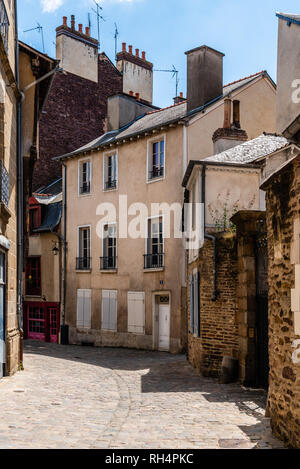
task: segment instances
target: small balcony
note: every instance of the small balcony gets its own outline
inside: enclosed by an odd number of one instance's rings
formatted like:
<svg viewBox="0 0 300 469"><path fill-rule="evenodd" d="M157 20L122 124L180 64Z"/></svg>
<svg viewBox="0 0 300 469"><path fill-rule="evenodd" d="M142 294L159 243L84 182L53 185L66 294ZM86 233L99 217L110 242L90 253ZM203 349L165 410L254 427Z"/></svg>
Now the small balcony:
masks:
<svg viewBox="0 0 300 469"><path fill-rule="evenodd" d="M81 258L76 258L76 270L79 271L87 271L91 270L91 258L87 257L79 257Z"/></svg>
<svg viewBox="0 0 300 469"><path fill-rule="evenodd" d="M101 257L100 260L100 270L103 271L116 271L117 269L117 257Z"/></svg>
<svg viewBox="0 0 300 469"><path fill-rule="evenodd" d="M108 180L107 182L106 180L104 187L105 187L105 191L112 190L116 189L117 187L117 180Z"/></svg>
<svg viewBox="0 0 300 469"><path fill-rule="evenodd" d="M86 182L85 184L84 182L80 188L80 195L83 195L90 194L91 189L91 185L90 182Z"/></svg>
<svg viewBox="0 0 300 469"><path fill-rule="evenodd" d="M9 22L7 13L4 2L3 0L0 0L0 32L6 53L8 53L8 46L9 26Z"/></svg>
<svg viewBox="0 0 300 469"><path fill-rule="evenodd" d="M146 254L148 255L144 255L144 270L157 269L163 269L165 266L165 255L163 254Z"/></svg>
<svg viewBox="0 0 300 469"><path fill-rule="evenodd" d="M164 171L164 167L153 167L151 172L149 172L149 180L152 180L164 177L165 172Z"/></svg>

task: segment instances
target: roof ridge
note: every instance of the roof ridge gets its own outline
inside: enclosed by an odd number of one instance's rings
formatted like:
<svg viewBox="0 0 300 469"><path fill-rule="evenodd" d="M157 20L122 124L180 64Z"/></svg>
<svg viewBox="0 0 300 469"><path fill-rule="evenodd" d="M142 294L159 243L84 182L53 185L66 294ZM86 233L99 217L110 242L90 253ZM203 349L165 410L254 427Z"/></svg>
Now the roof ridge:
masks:
<svg viewBox="0 0 300 469"><path fill-rule="evenodd" d="M224 88L234 84L238 83L247 79L253 78L260 75L264 73L267 73L266 70L262 70L262 71L256 73L240 79L232 82L225 85L224 84Z"/></svg>
<svg viewBox="0 0 300 469"><path fill-rule="evenodd" d="M156 110L147 112L145 115L149 115L163 111L171 108L185 104L186 104L186 100L183 102L178 103Z"/></svg>

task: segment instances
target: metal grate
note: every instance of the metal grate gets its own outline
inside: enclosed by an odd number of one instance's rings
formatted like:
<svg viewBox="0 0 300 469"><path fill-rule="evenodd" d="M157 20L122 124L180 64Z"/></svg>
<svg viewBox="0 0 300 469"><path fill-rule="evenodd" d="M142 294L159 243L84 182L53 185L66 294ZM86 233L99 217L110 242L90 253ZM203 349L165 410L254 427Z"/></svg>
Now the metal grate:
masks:
<svg viewBox="0 0 300 469"><path fill-rule="evenodd" d="M0 168L1 176L0 181L1 185L0 189L1 203L5 204L7 207L9 204L9 176L8 172L5 167L3 162L1 159L0 164Z"/></svg>
<svg viewBox="0 0 300 469"><path fill-rule="evenodd" d="M117 257L104 257L100 258L100 270L104 271L107 270L116 270L117 268Z"/></svg>
<svg viewBox="0 0 300 469"><path fill-rule="evenodd" d="M144 255L144 268L145 270L149 269L162 268L164 267L164 254L146 254L148 255Z"/></svg>
<svg viewBox="0 0 300 469"><path fill-rule="evenodd" d="M0 0L0 32L4 46L6 53L8 53L8 46L9 26L9 22L7 13L5 5L3 0Z"/></svg>
<svg viewBox="0 0 300 469"><path fill-rule="evenodd" d="M76 270L90 270L91 268L91 258L87 257L83 257L81 258L77 258L76 261Z"/></svg>

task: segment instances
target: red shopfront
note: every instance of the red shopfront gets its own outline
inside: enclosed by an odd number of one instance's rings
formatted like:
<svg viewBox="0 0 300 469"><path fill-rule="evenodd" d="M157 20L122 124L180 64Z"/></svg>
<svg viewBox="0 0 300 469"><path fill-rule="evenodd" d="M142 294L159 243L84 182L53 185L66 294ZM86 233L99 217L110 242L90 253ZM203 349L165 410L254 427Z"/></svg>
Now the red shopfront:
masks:
<svg viewBox="0 0 300 469"><path fill-rule="evenodd" d="M59 303L37 302L24 302L24 334L26 339L38 340L43 342L58 343L59 335L59 329L60 321L59 315L60 307Z"/></svg>

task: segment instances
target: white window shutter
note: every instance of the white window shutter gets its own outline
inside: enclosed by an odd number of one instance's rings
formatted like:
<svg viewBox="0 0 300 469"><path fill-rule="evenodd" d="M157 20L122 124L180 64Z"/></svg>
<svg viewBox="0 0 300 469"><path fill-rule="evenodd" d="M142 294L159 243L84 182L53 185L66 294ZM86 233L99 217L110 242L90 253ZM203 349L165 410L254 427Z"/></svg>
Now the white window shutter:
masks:
<svg viewBox="0 0 300 469"><path fill-rule="evenodd" d="M142 292L128 292L128 332L132 333L141 334L145 334L145 294Z"/></svg>
<svg viewBox="0 0 300 469"><path fill-rule="evenodd" d="M107 330L111 329L110 328L110 318L109 320L110 313L110 293L107 291L103 291L102 294L102 329Z"/></svg>
<svg viewBox="0 0 300 469"><path fill-rule="evenodd" d="M111 290L110 295L109 314L109 329L113 331L116 331L117 329L117 292Z"/></svg>
<svg viewBox="0 0 300 469"><path fill-rule="evenodd" d="M84 327L90 329L91 327L91 290L85 290L84 293Z"/></svg>
<svg viewBox="0 0 300 469"><path fill-rule="evenodd" d="M84 291L82 290L77 290L77 327L79 328L83 328L84 326L84 304L85 298Z"/></svg>

